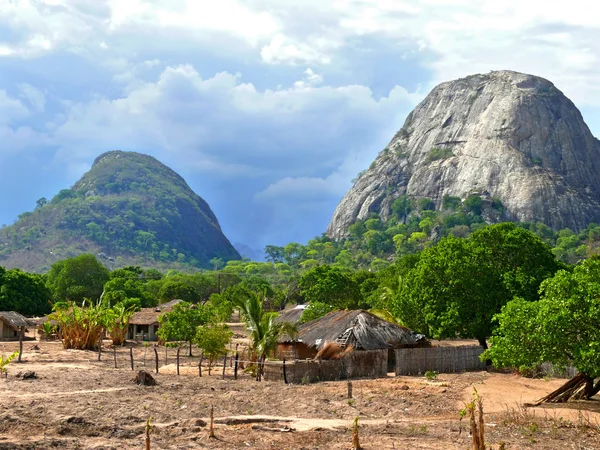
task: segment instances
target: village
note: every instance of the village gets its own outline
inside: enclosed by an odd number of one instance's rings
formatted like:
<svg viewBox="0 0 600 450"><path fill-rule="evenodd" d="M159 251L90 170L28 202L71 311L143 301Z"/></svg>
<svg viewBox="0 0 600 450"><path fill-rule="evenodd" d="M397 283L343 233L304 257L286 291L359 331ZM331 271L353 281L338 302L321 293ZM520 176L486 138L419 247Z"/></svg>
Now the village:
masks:
<svg viewBox="0 0 600 450"><path fill-rule="evenodd" d="M252 333L244 314L234 310L227 325L229 340L213 359L194 344L162 342L159 338L162 317L186 302L174 300L152 308L144 308L129 317L124 344L114 346L107 334L97 350L64 349L61 331L53 317L27 318L15 312L0 312L0 355L18 353L10 363L4 365L0 388L4 409L0 414L0 449L77 448L115 449L172 448L348 449L352 448L375 449L399 448L456 449L473 448L473 428L468 416L468 405L481 399L486 441L491 449L540 448L600 448L600 410L594 401L525 407L563 384L565 379L549 377L526 378L509 371L494 370L478 358L483 350L475 340L433 340L363 310L335 311L315 320L298 325L304 305L286 308L276 318L277 323L294 326L281 333L264 360L252 355Z"/></svg>

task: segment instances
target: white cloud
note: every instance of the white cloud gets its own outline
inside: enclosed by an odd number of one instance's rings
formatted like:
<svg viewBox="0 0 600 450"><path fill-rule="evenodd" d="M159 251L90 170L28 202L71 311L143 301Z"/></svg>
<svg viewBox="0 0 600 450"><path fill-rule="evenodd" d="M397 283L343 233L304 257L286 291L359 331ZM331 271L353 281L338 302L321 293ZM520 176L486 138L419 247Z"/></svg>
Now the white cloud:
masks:
<svg viewBox="0 0 600 450"><path fill-rule="evenodd" d="M43 112L45 108L46 100L45 94L39 90L30 85L26 83L23 83L18 86L19 88L21 97L27 101L31 106L35 112Z"/></svg>

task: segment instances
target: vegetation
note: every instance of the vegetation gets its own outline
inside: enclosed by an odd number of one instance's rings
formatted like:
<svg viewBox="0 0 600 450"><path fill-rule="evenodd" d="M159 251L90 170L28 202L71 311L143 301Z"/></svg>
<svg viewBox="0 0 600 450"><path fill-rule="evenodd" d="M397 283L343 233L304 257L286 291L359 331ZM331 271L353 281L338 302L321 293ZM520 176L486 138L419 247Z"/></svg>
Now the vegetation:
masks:
<svg viewBox="0 0 600 450"><path fill-rule="evenodd" d="M446 147L442 148L437 147L433 147L429 152L426 159L426 164L437 160L449 158L455 156L451 148Z"/></svg>
<svg viewBox="0 0 600 450"><path fill-rule="evenodd" d="M233 334L226 325L213 325L209 326L199 326L194 337L194 341L198 347L202 350L209 361L209 375L210 375L212 365L217 358L224 356L227 352L226 346L228 345Z"/></svg>
<svg viewBox="0 0 600 450"><path fill-rule="evenodd" d="M50 291L54 300L59 301L65 300L80 303L85 299L91 299L98 301L103 291L105 283L110 279L109 272L92 254L83 254L76 257L57 262L53 264L46 278L46 285Z"/></svg>
<svg viewBox="0 0 600 450"><path fill-rule="evenodd" d="M62 339L63 347L67 349L92 350L96 350L101 337L107 328L111 317L111 312L107 305L102 303L92 303L85 300L80 306L74 302L63 302L55 304L53 313L49 316L49 320L57 320L58 337Z"/></svg>
<svg viewBox="0 0 600 450"><path fill-rule="evenodd" d="M598 322L598 313L600 306L600 258L592 258L577 265L573 271L561 270L553 277L543 282L540 289L541 297L538 301L531 302L519 297L508 303L496 317L498 325L491 339L492 347L484 354L498 367L534 367L543 362L551 362L560 369L573 365L581 372L576 378L541 401L563 402L573 398L583 398L588 399L600 391L600 382L593 383L600 375L600 328Z"/></svg>
<svg viewBox="0 0 600 450"><path fill-rule="evenodd" d="M158 337L163 341L183 341L189 343L189 353L192 357L192 343L196 337L198 327L215 322L215 313L210 304L193 304L186 302L181 302L174 306L171 311L159 317L160 326L157 332Z"/></svg>
<svg viewBox="0 0 600 450"><path fill-rule="evenodd" d="M0 311L16 311L28 316L44 315L51 311L51 292L45 285L44 277L34 274L27 273L17 269L6 270L0 266Z"/></svg>
<svg viewBox="0 0 600 450"><path fill-rule="evenodd" d="M6 357L2 355L0 355L0 374L6 374L7 372L7 367L10 362L16 357L19 355L19 351L17 350L10 355Z"/></svg>
<svg viewBox="0 0 600 450"><path fill-rule="evenodd" d="M102 254L107 262L115 267L124 266L138 259L150 265L170 264L170 266L211 268L210 258L239 259L239 255L223 235L216 219L206 202L194 193L180 176L150 156L129 152L110 152L97 158L91 170L70 189L63 189L49 202L44 199L38 200L35 211L22 214L14 225L0 229L0 258L7 257L16 252L35 249L36 253L23 253L24 257L34 260L36 270L45 271L51 261L89 251Z"/></svg>

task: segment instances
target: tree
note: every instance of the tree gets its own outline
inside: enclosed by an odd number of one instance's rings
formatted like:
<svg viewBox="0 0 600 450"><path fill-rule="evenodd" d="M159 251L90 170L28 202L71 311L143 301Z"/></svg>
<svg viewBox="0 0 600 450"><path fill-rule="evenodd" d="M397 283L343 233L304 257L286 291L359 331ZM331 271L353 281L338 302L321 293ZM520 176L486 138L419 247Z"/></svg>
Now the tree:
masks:
<svg viewBox="0 0 600 450"><path fill-rule="evenodd" d="M321 265L312 268L302 275L299 282L300 291L306 302L319 302L328 304L337 309L351 309L357 307L360 299L358 288L350 276L337 267L325 265Z"/></svg>
<svg viewBox="0 0 600 450"><path fill-rule="evenodd" d="M316 301L310 303L303 312L300 318L299 323L304 323L312 321L324 316L333 310L332 306L328 304Z"/></svg>
<svg viewBox="0 0 600 450"><path fill-rule="evenodd" d="M484 353L483 357L490 358L496 367L534 367L543 362L551 362L560 369L573 365L580 373L561 387L535 403L550 402L565 402L572 398L579 399L589 399L600 391L600 381L593 383L600 375L600 323L598 311L600 311L600 259L594 258L584 261L574 268L572 273L566 270L559 270L555 276L543 282L540 289L541 297L539 301L529 302L523 299L516 299L508 303L495 318L498 325L491 339L491 348Z"/></svg>
<svg viewBox="0 0 600 450"><path fill-rule="evenodd" d="M159 321L160 325L157 334L160 339L164 341L184 341L189 343L189 355L192 356L192 342L196 334L196 330L199 326L206 325L213 322L215 318L215 312L210 305L194 304L187 302L180 302L174 306L171 311L160 316Z"/></svg>
<svg viewBox="0 0 600 450"><path fill-rule="evenodd" d="M123 345L126 337L130 319L135 312L135 308L129 307L126 304L120 303L115 305L108 311L107 324L108 324L107 328L112 340L113 345Z"/></svg>
<svg viewBox="0 0 600 450"><path fill-rule="evenodd" d="M0 267L0 310L5 311L16 311L27 316L39 316L47 314L51 311L51 291L45 286L45 282L42 276L35 274L26 273L18 269L5 270Z"/></svg>
<svg viewBox="0 0 600 450"><path fill-rule="evenodd" d="M486 338L490 336L494 326L492 319L506 303L518 295L530 301L538 299L538 289L541 282L553 274L562 266L553 256L550 249L539 237L510 223L505 223L487 227L474 233L467 239L459 239L449 235L436 245L424 250L417 265L402 280L398 293L394 298L392 311L406 326L419 325L415 330L436 338L457 337L476 338L483 347L487 348Z"/></svg>
<svg viewBox="0 0 600 450"><path fill-rule="evenodd" d="M36 201L36 210L41 208L47 204L48 202L46 198L44 196Z"/></svg>
<svg viewBox="0 0 600 450"><path fill-rule="evenodd" d="M111 320L112 314L106 303L100 302L91 302L84 300L81 305L74 302L56 302L53 307L53 312L48 318L57 322L58 337L62 340L64 349L92 350L97 348L100 338L107 328Z"/></svg>
<svg viewBox="0 0 600 450"><path fill-rule="evenodd" d="M104 284L109 280L109 271L91 254L83 254L76 257L56 262L51 267L47 276L46 285L50 290L55 301L61 301L70 300L80 303L86 298L91 299L95 301L99 299L103 291Z"/></svg>
<svg viewBox="0 0 600 450"><path fill-rule="evenodd" d="M266 258L266 260L275 263L283 261L284 257L284 251L283 247L271 245L266 245L264 251Z"/></svg>
<svg viewBox="0 0 600 450"><path fill-rule="evenodd" d="M182 281L169 280L164 282L158 293L159 300L161 303L170 301L174 299L180 299L186 302L193 303L197 303L200 299L198 294L194 287Z"/></svg>
<svg viewBox="0 0 600 450"><path fill-rule="evenodd" d="M210 375L213 362L219 357L224 355L228 352L226 346L230 341L233 334L226 325L214 325L212 326L199 326L194 337L194 341L198 347L203 350L205 356L208 357L209 363L209 375Z"/></svg>
<svg viewBox="0 0 600 450"><path fill-rule="evenodd" d="M259 382L262 374L262 368L261 363L265 361L266 355L275 350L278 338L284 334L294 336L297 328L288 322L275 322L278 313L273 312L266 312L263 307L264 299L257 292L247 292L245 296L236 299L235 305L239 308L243 315L250 333L250 339L251 343L250 348L253 353L253 357L258 359L257 379Z"/></svg>
<svg viewBox="0 0 600 450"><path fill-rule="evenodd" d="M224 262L222 258L214 257L209 261L215 271L218 270L224 266Z"/></svg>

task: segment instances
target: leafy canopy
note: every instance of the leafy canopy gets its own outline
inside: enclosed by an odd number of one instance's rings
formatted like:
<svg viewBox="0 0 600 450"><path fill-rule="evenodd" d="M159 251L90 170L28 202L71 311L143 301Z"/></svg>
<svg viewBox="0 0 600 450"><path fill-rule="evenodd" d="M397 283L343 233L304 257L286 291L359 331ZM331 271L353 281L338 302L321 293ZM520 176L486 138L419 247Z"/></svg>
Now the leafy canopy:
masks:
<svg viewBox="0 0 600 450"><path fill-rule="evenodd" d="M543 282L541 288L541 297L539 301L529 302L522 299L516 299L508 303L496 317L498 325L491 339L491 348L485 352L484 357L489 358L499 367L509 366L516 367L524 366L531 367L543 362L551 362L559 367L573 365L582 373L592 378L600 377L600 259L594 258L583 261L571 272L564 270L558 271L555 276Z"/></svg>

